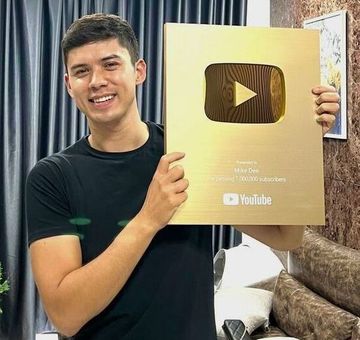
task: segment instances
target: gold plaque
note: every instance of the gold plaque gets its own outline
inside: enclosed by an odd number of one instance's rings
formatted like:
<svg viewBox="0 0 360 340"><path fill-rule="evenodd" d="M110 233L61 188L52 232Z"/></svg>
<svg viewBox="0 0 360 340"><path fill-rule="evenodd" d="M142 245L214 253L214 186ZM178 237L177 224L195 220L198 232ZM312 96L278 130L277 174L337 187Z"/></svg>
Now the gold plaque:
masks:
<svg viewBox="0 0 360 340"><path fill-rule="evenodd" d="M321 128L315 121L313 113L313 99L311 88L320 83L319 48L319 32L314 30L201 25L187 24L165 24L165 114L166 152L182 151L187 154L181 162L185 169L185 175L189 180L188 199L178 210L170 222L172 224L271 224L288 225L324 224L324 201Z"/></svg>

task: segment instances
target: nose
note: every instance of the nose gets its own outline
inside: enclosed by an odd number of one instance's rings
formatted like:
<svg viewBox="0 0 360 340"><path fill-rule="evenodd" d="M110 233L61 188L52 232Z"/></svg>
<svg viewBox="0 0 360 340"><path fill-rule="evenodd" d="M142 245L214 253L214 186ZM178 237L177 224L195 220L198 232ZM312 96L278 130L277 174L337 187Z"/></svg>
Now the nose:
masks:
<svg viewBox="0 0 360 340"><path fill-rule="evenodd" d="M94 69L92 72L90 81L89 86L91 89L96 90L102 87L107 85L108 82L105 76L105 74L103 70L101 69Z"/></svg>

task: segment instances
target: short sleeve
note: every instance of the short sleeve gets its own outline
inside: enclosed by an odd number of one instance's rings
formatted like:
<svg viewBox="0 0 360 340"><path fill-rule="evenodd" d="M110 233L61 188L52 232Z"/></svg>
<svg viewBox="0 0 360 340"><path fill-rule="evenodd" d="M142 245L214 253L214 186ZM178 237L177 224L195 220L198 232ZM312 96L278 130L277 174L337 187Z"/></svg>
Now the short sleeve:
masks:
<svg viewBox="0 0 360 340"><path fill-rule="evenodd" d="M71 234L77 235L77 230L76 225L71 224L71 213L69 201L66 189L65 179L58 164L54 161L50 159L45 159L38 162L28 175L26 183L26 193L25 197L28 234L28 243L29 245L36 240L47 237Z"/></svg>

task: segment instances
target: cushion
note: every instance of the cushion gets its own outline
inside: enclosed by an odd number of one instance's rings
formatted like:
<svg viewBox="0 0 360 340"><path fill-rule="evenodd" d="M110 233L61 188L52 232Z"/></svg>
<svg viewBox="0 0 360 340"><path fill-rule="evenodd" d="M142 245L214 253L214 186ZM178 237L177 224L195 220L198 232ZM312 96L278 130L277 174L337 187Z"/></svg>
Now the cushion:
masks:
<svg viewBox="0 0 360 340"><path fill-rule="evenodd" d="M215 293L215 317L218 339L226 339L222 327L225 319L237 319L243 321L249 334L251 334L254 330L260 326L268 323L270 311L271 311L273 293L265 290L253 288L240 287L236 288L222 288Z"/></svg>
<svg viewBox="0 0 360 340"><path fill-rule="evenodd" d="M273 292L274 290L278 275L271 278L266 279L255 283L248 286L249 287L263 289Z"/></svg>
<svg viewBox="0 0 360 340"><path fill-rule="evenodd" d="M358 340L356 339L360 339L360 318L359 321L356 326L355 326L353 330L352 337L351 339Z"/></svg>
<svg viewBox="0 0 360 340"><path fill-rule="evenodd" d="M271 324L272 320L271 313L270 316L270 325L267 327L261 327L259 328L251 334L252 339L257 340L265 338L274 337L284 337L288 336L281 330L277 327Z"/></svg>
<svg viewBox="0 0 360 340"><path fill-rule="evenodd" d="M214 271L215 289L224 288L230 288L242 286L249 286L278 275L280 271L284 268L281 262L275 254L267 247L258 247L241 244L239 246L231 248L227 250L223 249L219 250L214 259Z"/></svg>
<svg viewBox="0 0 360 340"><path fill-rule="evenodd" d="M353 331L360 319L356 316L334 305L310 290L286 272L282 271L279 276L275 288L273 300L273 314L278 326L289 335L301 338L318 339L350 339Z"/></svg>
<svg viewBox="0 0 360 340"><path fill-rule="evenodd" d="M309 229L305 230L303 246L289 253L289 272L296 278L312 290L335 304L349 311L358 316L360 315L360 251L349 248L334 242Z"/></svg>

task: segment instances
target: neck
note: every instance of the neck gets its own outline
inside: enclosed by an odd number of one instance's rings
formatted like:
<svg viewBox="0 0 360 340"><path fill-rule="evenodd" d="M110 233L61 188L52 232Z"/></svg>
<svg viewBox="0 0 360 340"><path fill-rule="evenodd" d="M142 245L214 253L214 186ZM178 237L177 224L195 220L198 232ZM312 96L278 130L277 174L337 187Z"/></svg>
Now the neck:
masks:
<svg viewBox="0 0 360 340"><path fill-rule="evenodd" d="M88 139L90 146L97 150L107 152L123 152L135 150L145 144L149 136L147 125L139 119L139 115L133 119L128 120L117 125L103 126L99 126L89 123L91 133Z"/></svg>

